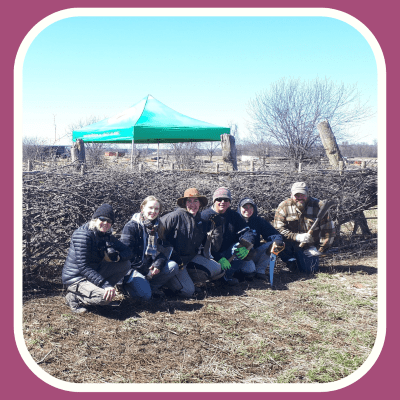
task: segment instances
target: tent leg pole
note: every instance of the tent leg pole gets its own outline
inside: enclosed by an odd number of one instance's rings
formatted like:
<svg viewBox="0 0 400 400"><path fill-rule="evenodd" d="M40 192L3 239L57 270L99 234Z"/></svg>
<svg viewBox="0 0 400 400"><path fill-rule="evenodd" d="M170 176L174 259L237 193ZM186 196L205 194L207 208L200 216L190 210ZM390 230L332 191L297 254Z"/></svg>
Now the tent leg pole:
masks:
<svg viewBox="0 0 400 400"><path fill-rule="evenodd" d="M134 140L132 140L131 153L131 169L133 169L133 154L134 144Z"/></svg>
<svg viewBox="0 0 400 400"><path fill-rule="evenodd" d="M159 140L158 142L157 157L157 170L159 170Z"/></svg>

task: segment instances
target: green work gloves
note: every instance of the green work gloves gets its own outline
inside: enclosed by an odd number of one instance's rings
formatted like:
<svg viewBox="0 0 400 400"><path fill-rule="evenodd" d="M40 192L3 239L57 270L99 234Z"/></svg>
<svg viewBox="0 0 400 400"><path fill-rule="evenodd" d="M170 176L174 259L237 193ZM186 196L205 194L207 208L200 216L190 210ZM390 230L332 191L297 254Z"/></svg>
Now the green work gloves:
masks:
<svg viewBox="0 0 400 400"><path fill-rule="evenodd" d="M229 261L224 257L222 258L218 261L221 266L221 268L223 271L228 270L231 268L231 265Z"/></svg>
<svg viewBox="0 0 400 400"><path fill-rule="evenodd" d="M239 247L234 250L234 254L241 260L243 260L248 255L249 251L246 247Z"/></svg>

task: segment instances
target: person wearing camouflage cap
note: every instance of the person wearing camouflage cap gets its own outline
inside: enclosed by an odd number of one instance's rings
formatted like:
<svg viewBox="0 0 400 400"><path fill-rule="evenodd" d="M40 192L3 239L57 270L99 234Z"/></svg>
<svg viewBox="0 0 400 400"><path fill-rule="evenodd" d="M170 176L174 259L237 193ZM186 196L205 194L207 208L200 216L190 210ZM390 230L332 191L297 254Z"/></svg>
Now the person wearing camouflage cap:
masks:
<svg viewBox="0 0 400 400"><path fill-rule="evenodd" d="M291 188L291 197L280 203L276 211L274 219L274 226L284 238L285 244L285 248L279 255L291 271L299 270L300 272L309 273L317 272L319 268L319 256L331 246L334 240L335 234L335 226L328 213L322 218L318 226L313 232L313 234L307 233L316 219L323 202L309 195L309 186L304 182L295 182Z"/></svg>

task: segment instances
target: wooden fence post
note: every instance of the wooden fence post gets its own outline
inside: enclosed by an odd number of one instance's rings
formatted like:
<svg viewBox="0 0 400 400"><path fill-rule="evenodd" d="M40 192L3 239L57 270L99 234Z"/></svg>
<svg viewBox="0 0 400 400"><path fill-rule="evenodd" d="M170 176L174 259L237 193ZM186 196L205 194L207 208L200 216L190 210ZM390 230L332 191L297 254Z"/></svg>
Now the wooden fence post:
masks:
<svg viewBox="0 0 400 400"><path fill-rule="evenodd" d="M219 165L217 162L216 167L216 173L219 173Z"/></svg>
<svg viewBox="0 0 400 400"><path fill-rule="evenodd" d="M252 158L250 161L250 171L253 172L254 172L254 161Z"/></svg>
<svg viewBox="0 0 400 400"><path fill-rule="evenodd" d="M362 161L361 164L361 169L365 169L366 167L366 161Z"/></svg>
<svg viewBox="0 0 400 400"><path fill-rule="evenodd" d="M339 174L342 175L343 173L344 167L344 163L343 161L339 161Z"/></svg>

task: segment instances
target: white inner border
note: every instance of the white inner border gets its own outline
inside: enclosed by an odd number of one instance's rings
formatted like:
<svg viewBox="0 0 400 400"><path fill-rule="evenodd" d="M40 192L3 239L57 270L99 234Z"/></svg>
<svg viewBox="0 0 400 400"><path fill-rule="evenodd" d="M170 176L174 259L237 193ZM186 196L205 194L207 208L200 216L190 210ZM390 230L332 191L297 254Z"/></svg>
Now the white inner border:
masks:
<svg viewBox="0 0 400 400"><path fill-rule="evenodd" d="M37 377L50 385L63 390L77 392L326 392L341 389L355 382L365 375L374 364L379 356L383 347L386 331L386 253L385 249L386 237L386 68L381 48L371 31L362 23L350 15L340 11L324 8L253 8L249 9L235 8L186 8L118 8L114 9L102 8L73 8L54 13L43 19L31 29L22 42L17 54L14 69L14 200L15 208L14 227L14 333L18 349L25 363ZM27 349L23 335L22 292L22 150L22 83L24 58L30 45L38 34L48 26L62 19L80 17L116 16L131 17L187 17L191 16L202 17L262 17L284 16L301 17L328 17L343 21L358 30L368 42L375 56L378 74L378 122L379 142L378 151L379 167L378 171L379 189L378 225L379 229L378 254L378 329L376 341L370 355L362 366L352 374L336 382L320 384L313 383L273 384L154 384L147 383L137 384L89 384L69 383L55 378L47 373L35 363Z"/></svg>

